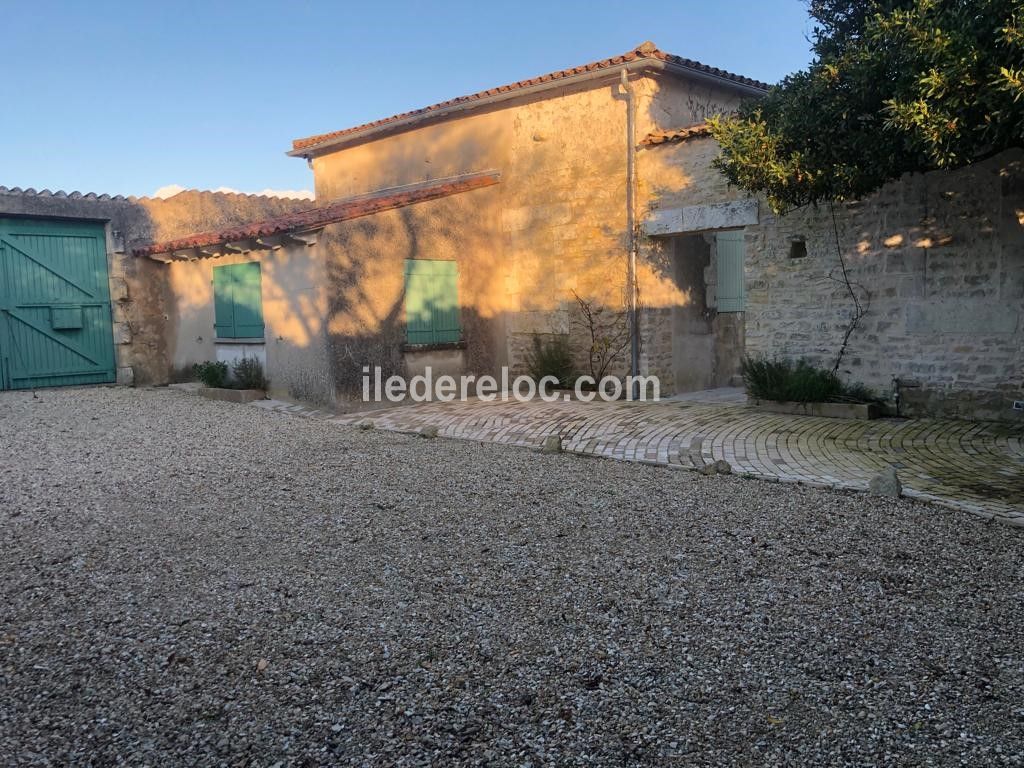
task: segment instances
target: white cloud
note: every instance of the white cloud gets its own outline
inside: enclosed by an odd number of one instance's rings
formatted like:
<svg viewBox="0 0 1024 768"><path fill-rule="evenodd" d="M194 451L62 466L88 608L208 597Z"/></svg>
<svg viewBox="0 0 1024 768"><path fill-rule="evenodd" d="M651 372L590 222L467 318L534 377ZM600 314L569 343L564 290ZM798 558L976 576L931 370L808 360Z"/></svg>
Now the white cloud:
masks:
<svg viewBox="0 0 1024 768"><path fill-rule="evenodd" d="M266 188L255 194L274 197L300 198L310 200L314 200L314 193L310 190L281 190Z"/></svg>
<svg viewBox="0 0 1024 768"><path fill-rule="evenodd" d="M243 193L239 190L228 187L219 187L211 191L215 192L245 194L253 194L272 197L295 198L313 200L315 195L309 190L283 190L268 188L252 193L247 192ZM179 184L170 184L158 188L151 196L155 198L166 199L189 189Z"/></svg>
<svg viewBox="0 0 1024 768"><path fill-rule="evenodd" d="M155 198L166 199L180 192L185 191L185 187L177 184L170 184L158 188L151 196Z"/></svg>

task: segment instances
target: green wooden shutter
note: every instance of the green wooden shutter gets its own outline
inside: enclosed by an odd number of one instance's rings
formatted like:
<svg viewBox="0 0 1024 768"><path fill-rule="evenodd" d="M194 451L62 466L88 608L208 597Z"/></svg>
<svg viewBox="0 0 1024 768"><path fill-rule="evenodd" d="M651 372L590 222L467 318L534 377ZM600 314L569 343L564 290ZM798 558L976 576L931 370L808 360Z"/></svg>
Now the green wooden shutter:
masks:
<svg viewBox="0 0 1024 768"><path fill-rule="evenodd" d="M724 231L716 233L717 271L717 280L716 295L718 312L741 312L745 310L744 231Z"/></svg>
<svg viewBox="0 0 1024 768"><path fill-rule="evenodd" d="M102 223L34 219L0 218L0 390L113 382L115 378L115 359L105 231Z"/></svg>
<svg viewBox="0 0 1024 768"><path fill-rule="evenodd" d="M235 272L234 299L234 321L236 338L262 338L264 334L264 324L262 310L261 281L261 268L258 262L234 265Z"/></svg>
<svg viewBox="0 0 1024 768"><path fill-rule="evenodd" d="M460 313L457 290L458 273L456 262L433 260L405 260L405 302L407 329L407 339L410 344L434 344L458 342L461 338Z"/></svg>
<svg viewBox="0 0 1024 768"><path fill-rule="evenodd" d="M265 332L262 311L261 284L261 270L258 261L240 264L215 267L213 271L215 322L215 330L217 338L262 338Z"/></svg>
<svg viewBox="0 0 1024 768"><path fill-rule="evenodd" d="M226 267L213 267L213 274L215 319L215 330L217 338L234 338L234 328L231 283L231 279Z"/></svg>

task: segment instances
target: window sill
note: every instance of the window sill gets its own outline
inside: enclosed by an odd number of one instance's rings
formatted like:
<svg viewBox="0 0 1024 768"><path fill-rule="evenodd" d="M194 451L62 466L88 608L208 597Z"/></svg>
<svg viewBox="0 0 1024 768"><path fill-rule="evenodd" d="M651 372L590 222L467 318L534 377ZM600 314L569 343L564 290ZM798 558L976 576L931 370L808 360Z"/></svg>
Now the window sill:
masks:
<svg viewBox="0 0 1024 768"><path fill-rule="evenodd" d="M465 341L460 341L456 342L451 342L428 344L411 344L407 343L402 346L402 352L431 352L438 351L461 350L466 349L467 345Z"/></svg>
<svg viewBox="0 0 1024 768"><path fill-rule="evenodd" d="M214 344L226 344L249 345L261 345L265 344L265 338L261 337L254 337L250 338L214 338Z"/></svg>

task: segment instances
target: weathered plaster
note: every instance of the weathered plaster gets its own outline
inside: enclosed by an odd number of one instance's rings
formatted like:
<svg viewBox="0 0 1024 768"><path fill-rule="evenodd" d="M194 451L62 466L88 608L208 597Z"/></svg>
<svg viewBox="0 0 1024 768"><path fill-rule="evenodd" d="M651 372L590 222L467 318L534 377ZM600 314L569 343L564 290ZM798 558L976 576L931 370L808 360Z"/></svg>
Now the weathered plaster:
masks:
<svg viewBox="0 0 1024 768"><path fill-rule="evenodd" d="M174 262L168 265L168 291L172 298L167 337L171 366L179 378L188 377L193 364L209 360L231 361L240 356L256 356L263 364L271 395L326 405L334 400L334 390L326 341L327 283L322 256L315 246L291 245L270 251L258 251L221 258ZM215 339L212 279L214 267L256 261L261 265L262 301L265 329L263 344L240 344Z"/></svg>

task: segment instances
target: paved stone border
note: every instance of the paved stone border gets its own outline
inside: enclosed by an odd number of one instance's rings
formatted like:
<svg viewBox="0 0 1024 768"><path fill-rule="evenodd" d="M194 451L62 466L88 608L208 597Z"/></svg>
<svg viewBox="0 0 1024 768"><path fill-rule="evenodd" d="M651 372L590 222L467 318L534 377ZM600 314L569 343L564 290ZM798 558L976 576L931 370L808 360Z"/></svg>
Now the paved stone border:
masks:
<svg viewBox="0 0 1024 768"><path fill-rule="evenodd" d="M822 488L865 491L871 477L889 465L896 467L907 496L1024 527L1024 430L1007 425L946 420L895 420L854 421L810 416L768 414L741 406L691 403L465 402L419 404L343 416L269 399L252 405L305 417L330 419L340 424L369 426L392 431L419 433L424 427L436 427L439 436L540 449L551 435L558 435L564 452L697 470L720 459L728 462L734 473L772 481L794 482Z"/></svg>
<svg viewBox="0 0 1024 768"><path fill-rule="evenodd" d="M260 389L236 389L220 388L202 387L197 390L198 394L209 399L240 403L249 403L258 400L266 399L266 394L264 390Z"/></svg>

